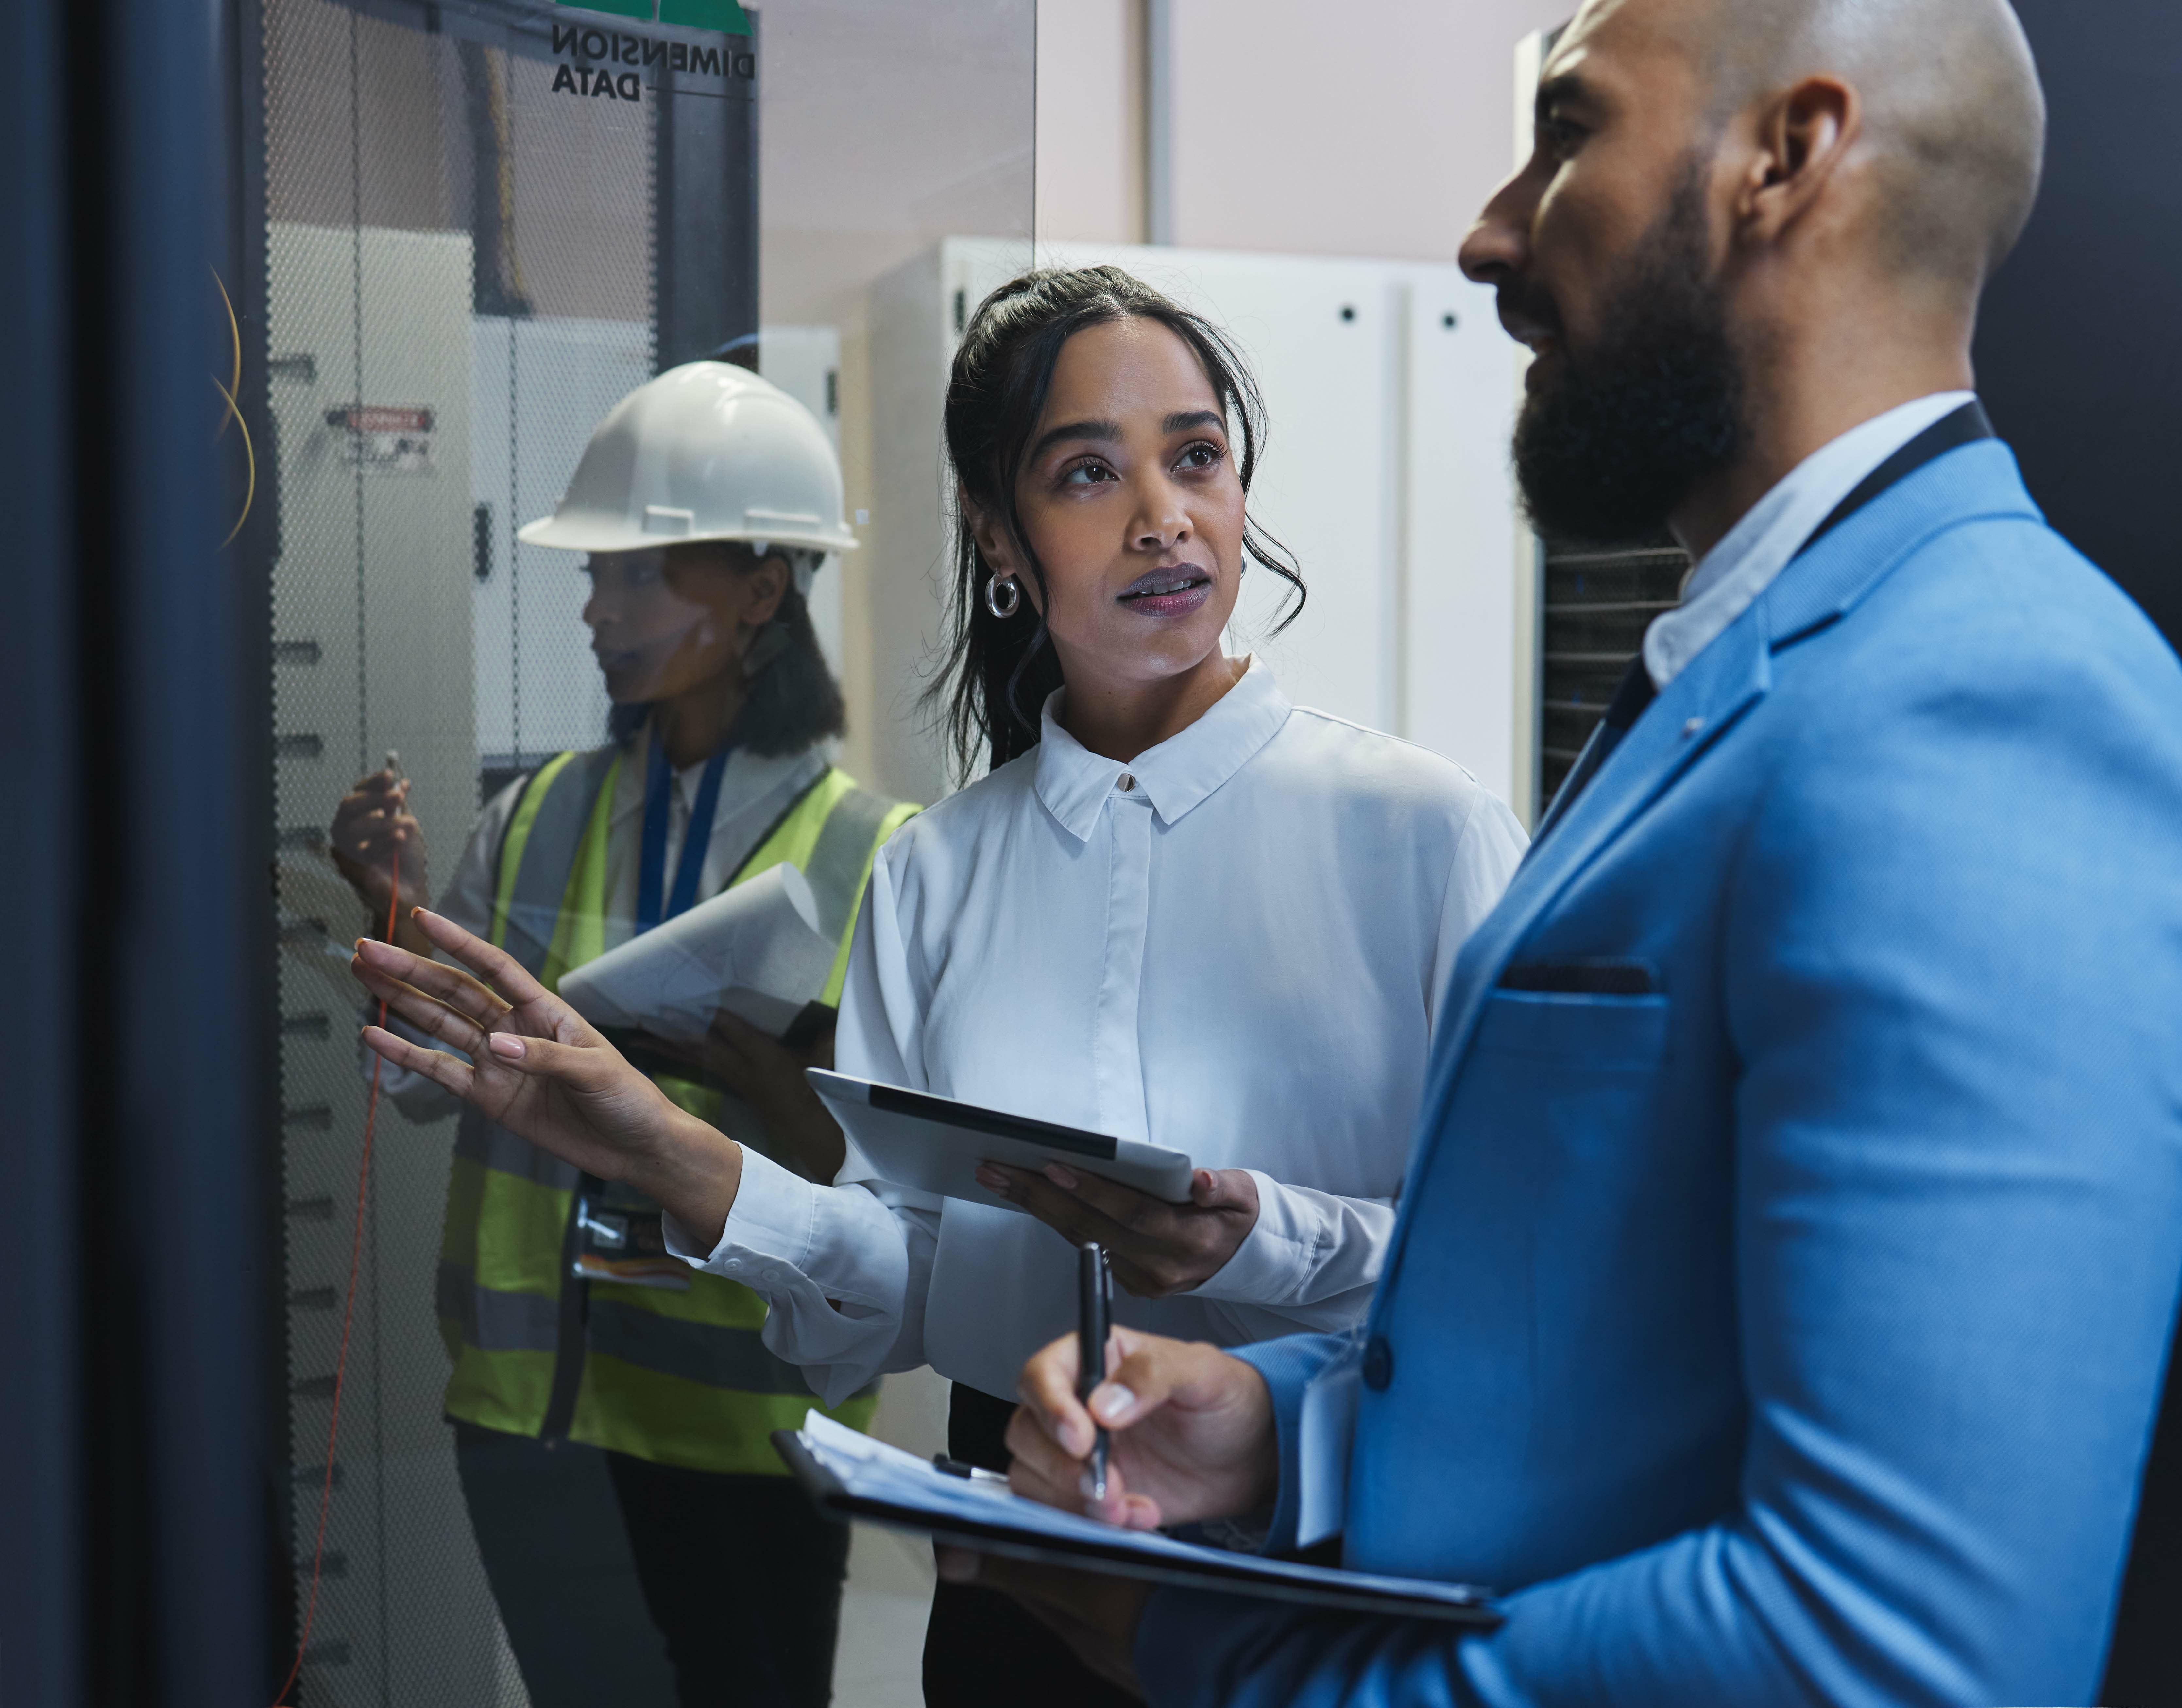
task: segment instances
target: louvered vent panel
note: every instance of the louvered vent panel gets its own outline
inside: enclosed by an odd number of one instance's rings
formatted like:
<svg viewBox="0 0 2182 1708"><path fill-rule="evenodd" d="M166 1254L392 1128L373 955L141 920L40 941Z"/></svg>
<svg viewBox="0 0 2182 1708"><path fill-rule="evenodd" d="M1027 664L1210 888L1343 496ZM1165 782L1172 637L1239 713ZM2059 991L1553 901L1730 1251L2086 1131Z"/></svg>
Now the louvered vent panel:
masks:
<svg viewBox="0 0 2182 1708"><path fill-rule="evenodd" d="M1545 554L1539 747L1542 804L1552 801L1600 718L1653 618L1674 607L1691 562L1686 552L1669 545L1605 551L1548 548Z"/></svg>

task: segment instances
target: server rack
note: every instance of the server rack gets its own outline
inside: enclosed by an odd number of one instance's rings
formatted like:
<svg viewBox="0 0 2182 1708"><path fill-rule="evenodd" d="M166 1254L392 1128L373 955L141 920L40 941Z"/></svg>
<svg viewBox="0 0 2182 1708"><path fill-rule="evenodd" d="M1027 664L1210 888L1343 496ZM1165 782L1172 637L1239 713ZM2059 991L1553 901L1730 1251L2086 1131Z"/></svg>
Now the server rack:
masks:
<svg viewBox="0 0 2182 1708"><path fill-rule="evenodd" d="M1560 547L1542 541L1538 552L1542 587L1536 745L1541 817L1566 778L1642 643L1645 630L1658 616L1675 607L1692 563L1685 552L1670 543L1650 543L1621 548Z"/></svg>

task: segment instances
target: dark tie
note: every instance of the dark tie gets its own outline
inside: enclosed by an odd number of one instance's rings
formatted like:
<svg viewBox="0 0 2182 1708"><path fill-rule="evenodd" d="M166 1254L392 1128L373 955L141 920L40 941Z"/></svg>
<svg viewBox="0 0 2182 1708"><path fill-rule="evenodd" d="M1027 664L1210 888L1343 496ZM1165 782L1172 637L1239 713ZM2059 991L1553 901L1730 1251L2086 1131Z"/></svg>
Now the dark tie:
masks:
<svg viewBox="0 0 2182 1708"><path fill-rule="evenodd" d="M1641 652L1632 659L1604 714L1554 798L1532 844L1533 849L1550 834L1639 717L1656 696L1657 690Z"/></svg>

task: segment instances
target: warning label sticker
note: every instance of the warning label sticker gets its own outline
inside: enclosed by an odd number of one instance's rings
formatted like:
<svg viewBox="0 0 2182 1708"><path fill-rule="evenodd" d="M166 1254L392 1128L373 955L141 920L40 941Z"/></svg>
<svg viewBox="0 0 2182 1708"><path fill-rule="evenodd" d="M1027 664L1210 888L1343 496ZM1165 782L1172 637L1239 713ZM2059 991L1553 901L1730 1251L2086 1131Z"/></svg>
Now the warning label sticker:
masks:
<svg viewBox="0 0 2182 1708"><path fill-rule="evenodd" d="M428 474L433 472L432 446L435 416L430 408L418 406L349 406L327 411L326 424L341 433L345 460L349 465L371 472L397 474Z"/></svg>

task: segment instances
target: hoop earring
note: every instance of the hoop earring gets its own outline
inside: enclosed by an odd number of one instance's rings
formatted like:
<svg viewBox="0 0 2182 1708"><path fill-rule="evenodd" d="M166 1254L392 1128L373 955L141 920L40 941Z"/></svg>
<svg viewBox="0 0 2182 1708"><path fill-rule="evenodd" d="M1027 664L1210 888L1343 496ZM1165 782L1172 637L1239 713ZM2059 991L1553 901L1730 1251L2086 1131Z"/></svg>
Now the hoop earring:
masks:
<svg viewBox="0 0 2182 1708"><path fill-rule="evenodd" d="M995 618L1003 621L1011 618L1020 608L1022 599L1020 585L1012 575L996 575L989 580L984 594L984 600L988 609Z"/></svg>

